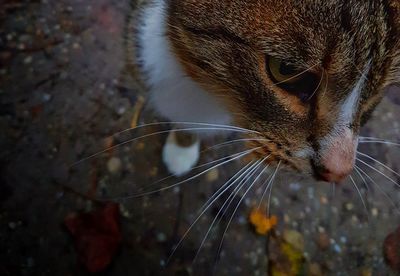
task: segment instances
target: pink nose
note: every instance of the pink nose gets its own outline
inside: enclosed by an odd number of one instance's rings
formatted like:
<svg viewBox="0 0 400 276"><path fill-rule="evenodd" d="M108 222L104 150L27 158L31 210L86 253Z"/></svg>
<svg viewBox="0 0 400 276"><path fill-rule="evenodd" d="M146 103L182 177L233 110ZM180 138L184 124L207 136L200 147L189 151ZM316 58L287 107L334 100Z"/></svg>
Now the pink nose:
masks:
<svg viewBox="0 0 400 276"><path fill-rule="evenodd" d="M321 151L321 157L319 161L319 169L318 174L321 179L328 182L333 182L337 183L341 182L352 172L355 162L355 155L357 144L357 140L349 129L345 129L341 134L330 139L328 144Z"/></svg>

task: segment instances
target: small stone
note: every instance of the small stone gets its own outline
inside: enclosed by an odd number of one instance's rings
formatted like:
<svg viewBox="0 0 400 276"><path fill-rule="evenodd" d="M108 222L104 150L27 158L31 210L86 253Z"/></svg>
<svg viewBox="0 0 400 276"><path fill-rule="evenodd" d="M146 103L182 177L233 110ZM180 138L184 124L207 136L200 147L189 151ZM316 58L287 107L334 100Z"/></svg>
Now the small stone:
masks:
<svg viewBox="0 0 400 276"><path fill-rule="evenodd" d="M345 207L347 211L350 211L354 209L354 205L351 203L346 203Z"/></svg>
<svg viewBox="0 0 400 276"><path fill-rule="evenodd" d="M42 95L42 99L45 103L46 102L50 101L52 97L51 96L50 94L45 93Z"/></svg>
<svg viewBox="0 0 400 276"><path fill-rule="evenodd" d="M122 106L121 106L119 107L118 107L116 112L117 112L118 115L123 115L126 111L126 107Z"/></svg>
<svg viewBox="0 0 400 276"><path fill-rule="evenodd" d="M300 184L295 182L296 183L290 183L289 186L290 190L295 191L293 192L297 192L301 189L301 185Z"/></svg>
<svg viewBox="0 0 400 276"><path fill-rule="evenodd" d="M333 246L333 250L337 253L341 253L342 251L341 247L337 244L334 244Z"/></svg>
<svg viewBox="0 0 400 276"><path fill-rule="evenodd" d="M219 176L219 170L215 168L216 169L213 169L207 173L206 178L208 182L216 182L214 181L218 180Z"/></svg>
<svg viewBox="0 0 400 276"><path fill-rule="evenodd" d="M309 275L314 276L321 276L323 275L322 270L319 264L315 263L311 263L313 264L310 264L309 269Z"/></svg>
<svg viewBox="0 0 400 276"><path fill-rule="evenodd" d="M290 216L286 214L284 216L284 221L287 225L288 224L291 222Z"/></svg>
<svg viewBox="0 0 400 276"><path fill-rule="evenodd" d="M18 225L14 222L9 222L9 224L8 225L11 230L15 230L15 229L17 226Z"/></svg>
<svg viewBox="0 0 400 276"><path fill-rule="evenodd" d="M371 276L373 275L372 270L373 269L367 268L363 268L361 271L361 276Z"/></svg>
<svg viewBox="0 0 400 276"><path fill-rule="evenodd" d="M27 260L26 264L27 262L27 267L31 267L30 268L35 266L35 262L33 258L32 257L28 257Z"/></svg>
<svg viewBox="0 0 400 276"><path fill-rule="evenodd" d="M325 232L321 232L318 236L316 241L318 246L321 250L327 250L329 248L330 244L330 239L329 235Z"/></svg>
<svg viewBox="0 0 400 276"><path fill-rule="evenodd" d="M165 233L160 232L160 233L157 234L157 241L161 243L166 241L167 239L167 237Z"/></svg>
<svg viewBox="0 0 400 276"><path fill-rule="evenodd" d="M324 196L320 198L320 200L321 204L325 205L328 204L328 198Z"/></svg>
<svg viewBox="0 0 400 276"><path fill-rule="evenodd" d="M160 265L161 267L165 267L166 263L164 260L160 260Z"/></svg>
<svg viewBox="0 0 400 276"><path fill-rule="evenodd" d="M376 208L372 208L371 212L373 217L377 217L379 213L378 209Z"/></svg>
<svg viewBox="0 0 400 276"><path fill-rule="evenodd" d="M113 174L120 172L122 165L122 163L120 159L116 157L112 157L107 163L107 167L109 172Z"/></svg>
<svg viewBox="0 0 400 276"><path fill-rule="evenodd" d="M138 142L136 145L136 149L138 150L142 150L145 149L145 143L142 142Z"/></svg>
<svg viewBox="0 0 400 276"><path fill-rule="evenodd" d="M24 64L30 64L32 61L32 56L28 56L24 59L23 63L24 61Z"/></svg>

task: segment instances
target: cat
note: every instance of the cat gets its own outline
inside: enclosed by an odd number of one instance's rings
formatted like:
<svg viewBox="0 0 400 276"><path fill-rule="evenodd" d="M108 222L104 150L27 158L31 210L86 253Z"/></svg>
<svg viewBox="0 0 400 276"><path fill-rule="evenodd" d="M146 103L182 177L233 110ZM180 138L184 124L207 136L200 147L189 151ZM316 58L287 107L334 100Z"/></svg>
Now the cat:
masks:
<svg viewBox="0 0 400 276"><path fill-rule="evenodd" d="M228 130L241 132L248 141L248 154L268 165L281 166L300 173L313 176L318 180L335 183L341 182L353 171L360 128L369 118L372 112L382 99L386 86L400 83L400 2L396 0L338 0L320 1L314 0L260 1L224 0L156 0L141 4L138 10L137 20L131 23L130 36L132 63L138 65L149 94L150 103L159 114L176 124L176 128L188 131L171 131L163 148L163 161L170 172L178 176L188 173L199 159L200 138Z"/></svg>

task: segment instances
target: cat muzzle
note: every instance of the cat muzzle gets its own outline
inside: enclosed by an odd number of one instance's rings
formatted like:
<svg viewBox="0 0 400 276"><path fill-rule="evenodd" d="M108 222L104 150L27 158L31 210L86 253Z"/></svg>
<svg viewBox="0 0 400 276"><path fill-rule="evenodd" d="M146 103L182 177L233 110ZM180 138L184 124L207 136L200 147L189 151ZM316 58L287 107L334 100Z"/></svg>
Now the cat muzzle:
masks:
<svg viewBox="0 0 400 276"><path fill-rule="evenodd" d="M334 137L331 137L325 147L322 147L318 159L314 164L316 177L320 180L333 183L339 183L346 179L352 173L355 163L355 159L358 139L354 136L350 130L346 129L342 134Z"/></svg>

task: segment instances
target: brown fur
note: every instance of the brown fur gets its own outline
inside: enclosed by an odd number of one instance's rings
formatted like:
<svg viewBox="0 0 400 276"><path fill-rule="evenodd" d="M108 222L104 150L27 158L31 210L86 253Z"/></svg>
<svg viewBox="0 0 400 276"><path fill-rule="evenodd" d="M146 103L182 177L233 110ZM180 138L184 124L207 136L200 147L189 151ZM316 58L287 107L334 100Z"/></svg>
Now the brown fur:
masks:
<svg viewBox="0 0 400 276"><path fill-rule="evenodd" d="M256 155L272 154L271 160L283 162L295 169L304 171L311 170L310 164L292 156L293 152L305 146L311 146L318 152L317 140L328 134L332 129L337 118L340 104L352 90L369 60L371 61L371 72L366 76L368 80L362 93L360 107L351 128L357 134L362 123L366 121L373 110L380 101L385 87L392 84L399 84L400 72L400 0L289 0L285 1L259 0L244 1L240 0L169 0L168 21L168 36L173 46L173 51L188 75L210 92L223 99L232 113L237 124L263 133L263 137L271 139ZM308 69L321 78L321 84L315 94L309 101L303 102L295 95L284 90L273 83L265 68L265 56L270 56L293 63L299 69Z"/></svg>

